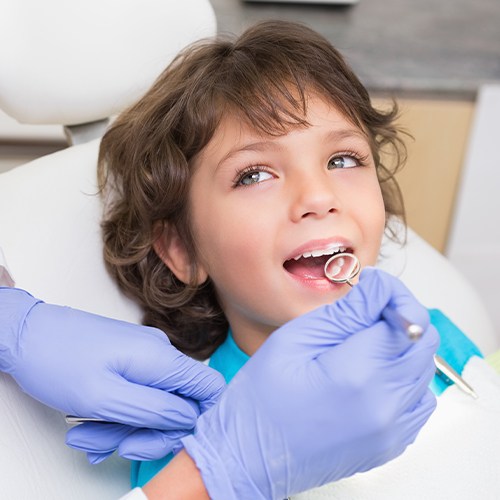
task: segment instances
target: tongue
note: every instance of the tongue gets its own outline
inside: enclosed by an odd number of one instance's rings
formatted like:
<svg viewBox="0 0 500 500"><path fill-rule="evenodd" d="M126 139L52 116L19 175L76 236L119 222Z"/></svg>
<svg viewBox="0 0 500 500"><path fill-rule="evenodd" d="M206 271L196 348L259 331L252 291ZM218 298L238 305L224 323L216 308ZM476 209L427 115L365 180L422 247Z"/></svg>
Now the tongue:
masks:
<svg viewBox="0 0 500 500"><path fill-rule="evenodd" d="M330 256L323 256L319 257L300 258L299 260L290 260L285 262L284 267L290 273L296 276L307 279L318 279L325 278L324 269L326 262Z"/></svg>

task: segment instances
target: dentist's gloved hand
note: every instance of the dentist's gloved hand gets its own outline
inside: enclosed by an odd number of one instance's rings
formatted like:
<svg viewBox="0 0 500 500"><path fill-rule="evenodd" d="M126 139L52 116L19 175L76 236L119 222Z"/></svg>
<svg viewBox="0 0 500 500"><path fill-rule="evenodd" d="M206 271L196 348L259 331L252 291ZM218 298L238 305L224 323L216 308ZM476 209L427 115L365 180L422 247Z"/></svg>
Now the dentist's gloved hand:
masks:
<svg viewBox="0 0 500 500"><path fill-rule="evenodd" d="M89 422L72 427L67 433L66 444L71 447L81 451L86 452L89 462L94 464L99 463L109 457L115 450L121 456L130 460L153 460L162 458L175 449L179 448L179 439L193 431L182 426L166 430L133 427L125 424L109 423L108 424ZM195 410L199 415L199 410L196 405Z"/></svg>
<svg viewBox="0 0 500 500"><path fill-rule="evenodd" d="M68 414L111 421L118 424L84 424L76 433L88 446L89 458L93 463L102 460L116 449L127 457L157 458L168 454L179 438L194 429L197 417L217 400L225 387L222 377L212 369L184 355L172 346L163 332L156 329L114 320L68 308L46 304L22 290L10 288L0 288L0 370L9 373L26 393L45 404Z"/></svg>
<svg viewBox="0 0 500 500"><path fill-rule="evenodd" d="M414 439L435 408L435 399L427 387L435 372L433 356L438 346L438 334L430 324L427 311L418 303L399 280L374 269L365 269L358 283L346 297L289 322L274 333L237 374L217 404L199 417L195 434L182 438L186 451L195 461L211 498L238 499L279 499L380 465L398 456ZM424 327L424 334L418 342L412 343L403 332L391 328L382 318L382 310L389 303L408 319Z"/></svg>

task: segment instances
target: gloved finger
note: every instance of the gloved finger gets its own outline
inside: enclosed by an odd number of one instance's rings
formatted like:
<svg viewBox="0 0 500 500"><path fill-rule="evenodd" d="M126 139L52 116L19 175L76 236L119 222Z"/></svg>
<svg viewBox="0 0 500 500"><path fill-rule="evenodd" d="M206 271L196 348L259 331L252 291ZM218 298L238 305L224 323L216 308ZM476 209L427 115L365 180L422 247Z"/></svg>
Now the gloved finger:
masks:
<svg viewBox="0 0 500 500"><path fill-rule="evenodd" d="M118 448L121 442L128 436L133 433L138 429L126 425L111 423L103 423L87 422L68 429L66 436L66 444L71 447L89 453L104 454L111 453Z"/></svg>
<svg viewBox="0 0 500 500"><path fill-rule="evenodd" d="M411 381L397 380L393 390L396 397L387 399L384 411L389 415L393 415L395 418L399 418L407 412L411 412L420 405L422 400L429 392L429 384L435 372L434 366L425 369L419 378Z"/></svg>
<svg viewBox="0 0 500 500"><path fill-rule="evenodd" d="M143 350L137 353L134 363L130 363L123 375L128 380L135 383L172 392L197 401L202 412L214 404L219 398L225 388L225 382L221 374L206 365L183 354L168 343L156 345L154 349L147 352Z"/></svg>
<svg viewBox="0 0 500 500"><path fill-rule="evenodd" d="M154 460L162 458L174 450L175 447L180 444L180 439L189 433L186 431L162 431L151 429L137 429L136 432L129 435L121 442L118 448L118 454L124 458L131 460Z"/></svg>
<svg viewBox="0 0 500 500"><path fill-rule="evenodd" d="M415 379L421 375L421 371L415 367L406 368L403 363L398 363L399 358L413 346L412 342L403 336L395 336L391 328L383 320L347 338L342 344L323 350L316 359L326 373L330 373L332 378L339 373L358 379L362 385L365 379L367 384L376 371L384 369L387 373L392 363L400 366L411 373L411 377ZM399 377L401 373L394 374Z"/></svg>
<svg viewBox="0 0 500 500"><path fill-rule="evenodd" d="M104 460L116 450L121 457L133 460L153 460L161 458L170 453L183 437L190 432L186 430L162 431L154 429L142 429L120 424L105 424L89 422L74 427L69 430L66 437L66 444L75 449L86 452L90 463L98 463Z"/></svg>
<svg viewBox="0 0 500 500"><path fill-rule="evenodd" d="M171 451L174 455L176 454L184 448L184 446L181 440L180 440L176 442L172 448L172 451Z"/></svg>
<svg viewBox="0 0 500 500"><path fill-rule="evenodd" d="M437 405L437 401L435 396L429 388L422 397L413 408L402 415L398 421L399 437L397 432L392 434L394 447L401 446L400 442L405 442L406 444L399 452L400 455L408 445L414 442L420 432L435 410ZM400 439L402 431L404 434L403 439Z"/></svg>
<svg viewBox="0 0 500 500"><path fill-rule="evenodd" d="M381 465L397 457L403 453L407 447L415 441L418 435L436 408L436 399L432 392L428 389L423 396L414 407L403 414L391 428L389 433L385 433L383 437L384 447L381 447L382 452L376 460L373 456L366 464L357 468L356 472L363 472L372 469L374 466Z"/></svg>
<svg viewBox="0 0 500 500"><path fill-rule="evenodd" d="M315 375L318 379L326 373L333 384L334 391L339 387L353 394L365 394L366 388L374 384L377 388L386 387L394 397L389 398L381 411L390 418L394 418L416 404L426 391L434 372L433 350L413 353L414 343L408 350L403 340L394 339L394 334L385 322L380 322L349 338L342 344L326 350L316 358L317 369L319 373Z"/></svg>
<svg viewBox="0 0 500 500"><path fill-rule="evenodd" d="M419 324L425 329L429 323L429 316L427 311L416 299L404 284L397 278L381 270L371 267L367 267L361 272L359 282L348 294L333 305L333 309L338 309L337 314L340 318L350 318L349 327L357 326L356 331L361 330L381 319L383 310L388 306L393 307L410 321Z"/></svg>
<svg viewBox="0 0 500 500"><path fill-rule="evenodd" d="M395 364L399 363L402 373L419 373L428 370L435 371L434 355L439 347L439 335L434 327L430 324L423 338L416 342L413 342L407 350L398 358L394 360Z"/></svg>
<svg viewBox="0 0 500 500"><path fill-rule="evenodd" d="M129 425L138 428L153 428L163 430L190 430L194 428L200 412L197 402L157 388L131 383L119 378L114 384L115 389L113 393L100 398L102 402L98 411L93 414L85 415L91 417L97 418L111 422Z"/></svg>
<svg viewBox="0 0 500 500"><path fill-rule="evenodd" d="M374 359L379 358L400 366L402 371L411 372L418 374L433 364L433 357L439 345L439 335L433 326L429 325L425 332L424 336L418 341L413 341L406 334L402 335L400 331L396 331L391 324L381 321L372 327L356 334L356 339L350 340L353 344L358 344L360 349L371 349Z"/></svg>
<svg viewBox="0 0 500 500"><path fill-rule="evenodd" d="M94 465L100 463L106 459L113 454L113 452L101 453L96 453L88 452L87 455L88 462Z"/></svg>

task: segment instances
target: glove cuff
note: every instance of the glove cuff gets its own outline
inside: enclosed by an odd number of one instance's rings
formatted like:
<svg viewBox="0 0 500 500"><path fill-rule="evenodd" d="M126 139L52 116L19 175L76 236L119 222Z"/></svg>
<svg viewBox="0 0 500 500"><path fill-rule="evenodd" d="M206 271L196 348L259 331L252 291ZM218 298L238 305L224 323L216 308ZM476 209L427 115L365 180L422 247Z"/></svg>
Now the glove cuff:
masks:
<svg viewBox="0 0 500 500"><path fill-rule="evenodd" d="M234 456L226 456L222 457L219 452L207 438L201 432L194 435L188 435L181 439L186 451L195 462L197 467L200 471L203 481L211 499L216 500L266 500L260 491L248 476L240 463L236 460Z"/></svg>
<svg viewBox="0 0 500 500"><path fill-rule="evenodd" d="M16 362L19 356L19 346L22 330L26 317L35 305L42 302L23 290L14 288L0 287L0 371L12 374L15 370Z"/></svg>

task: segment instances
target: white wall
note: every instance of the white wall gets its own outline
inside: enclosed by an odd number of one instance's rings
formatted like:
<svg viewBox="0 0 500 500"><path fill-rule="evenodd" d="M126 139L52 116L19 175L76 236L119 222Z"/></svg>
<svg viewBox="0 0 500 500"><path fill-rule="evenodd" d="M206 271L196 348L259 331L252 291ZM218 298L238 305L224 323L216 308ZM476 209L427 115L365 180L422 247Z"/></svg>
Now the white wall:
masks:
<svg viewBox="0 0 500 500"><path fill-rule="evenodd" d="M500 84L484 86L480 91L458 194L454 220L449 239L446 254L449 258L468 278L479 292L500 336L500 120Z"/></svg>

